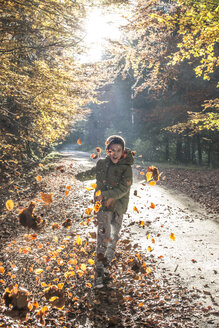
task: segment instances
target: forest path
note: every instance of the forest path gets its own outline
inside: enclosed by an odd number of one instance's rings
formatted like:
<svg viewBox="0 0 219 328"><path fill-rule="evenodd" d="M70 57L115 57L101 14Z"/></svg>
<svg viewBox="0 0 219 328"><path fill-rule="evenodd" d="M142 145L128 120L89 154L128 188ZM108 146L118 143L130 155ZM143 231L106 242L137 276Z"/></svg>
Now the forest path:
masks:
<svg viewBox="0 0 219 328"><path fill-rule="evenodd" d="M166 276L176 274L182 280L182 284L189 288L195 288L201 291L204 295L202 302L204 306L216 306L219 312L219 223L217 214L211 214L209 219L208 212L202 205L183 194L165 187L165 181L163 181L161 186L154 186L144 185L144 181L136 168L133 168L134 182L131 189L129 209L127 213L124 217L123 228L121 232L122 239L128 239L132 240L134 244L139 245L141 252L149 254L146 247L150 246L152 250L150 254L160 259L159 267L162 270L157 270L157 278L161 278L162 275ZM84 169L88 168L94 165L93 161L89 157L88 153L74 151L71 153L66 153L67 158L71 158L80 163ZM175 242L169 238L172 232L175 236ZM150 206L151 202L155 204L154 210ZM133 210L134 206L138 209L139 213ZM144 222L144 225L140 225L140 221ZM146 237L150 235L149 239Z"/></svg>

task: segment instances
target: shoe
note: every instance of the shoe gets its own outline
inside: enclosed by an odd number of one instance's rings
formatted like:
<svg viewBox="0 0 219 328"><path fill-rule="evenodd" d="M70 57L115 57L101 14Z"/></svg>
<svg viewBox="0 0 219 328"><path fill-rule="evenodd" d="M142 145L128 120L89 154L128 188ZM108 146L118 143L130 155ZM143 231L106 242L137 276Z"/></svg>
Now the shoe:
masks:
<svg viewBox="0 0 219 328"><path fill-rule="evenodd" d="M95 282L94 287L97 288L103 288L104 284L103 283L103 277L102 276L98 276L95 280Z"/></svg>

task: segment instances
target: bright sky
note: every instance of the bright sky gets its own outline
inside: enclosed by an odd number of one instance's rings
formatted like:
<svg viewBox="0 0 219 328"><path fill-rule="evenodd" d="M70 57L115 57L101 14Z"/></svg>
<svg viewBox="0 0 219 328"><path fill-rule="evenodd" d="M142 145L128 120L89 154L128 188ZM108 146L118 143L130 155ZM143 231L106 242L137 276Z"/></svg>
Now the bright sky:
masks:
<svg viewBox="0 0 219 328"><path fill-rule="evenodd" d="M121 34L119 27L122 24L124 24L124 20L119 14L115 13L112 14L108 13L103 14L102 10L98 8L94 8L90 13L87 18L85 26L85 31L86 35L84 40L88 49L87 54L82 56L81 59L82 62L95 62L101 60L102 56L107 45L107 39L117 40L120 38Z"/></svg>

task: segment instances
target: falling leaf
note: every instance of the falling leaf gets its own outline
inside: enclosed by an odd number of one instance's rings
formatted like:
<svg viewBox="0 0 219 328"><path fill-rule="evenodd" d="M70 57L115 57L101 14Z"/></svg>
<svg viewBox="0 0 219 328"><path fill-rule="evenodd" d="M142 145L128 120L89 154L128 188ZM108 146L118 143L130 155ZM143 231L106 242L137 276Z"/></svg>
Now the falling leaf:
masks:
<svg viewBox="0 0 219 328"><path fill-rule="evenodd" d="M165 176L161 179L165 180L167 178Z"/></svg>
<svg viewBox="0 0 219 328"><path fill-rule="evenodd" d="M150 208L151 207L153 210L155 208L155 204L151 202Z"/></svg>
<svg viewBox="0 0 219 328"><path fill-rule="evenodd" d="M72 188L69 184L66 188L66 189L71 190Z"/></svg>
<svg viewBox="0 0 219 328"><path fill-rule="evenodd" d="M57 244L58 242L58 237L56 236L55 235L54 240Z"/></svg>
<svg viewBox="0 0 219 328"><path fill-rule="evenodd" d="M40 274L45 270L41 269L38 269L34 270L34 273L38 275L39 274Z"/></svg>
<svg viewBox="0 0 219 328"><path fill-rule="evenodd" d="M69 190L66 190L65 193L66 197L69 193Z"/></svg>
<svg viewBox="0 0 219 328"><path fill-rule="evenodd" d="M139 211L135 205L133 208L134 212L135 210L138 214L139 212Z"/></svg>
<svg viewBox="0 0 219 328"><path fill-rule="evenodd" d="M155 239L153 238L152 237L151 242L154 244L155 243Z"/></svg>
<svg viewBox="0 0 219 328"><path fill-rule="evenodd" d="M44 282L42 282L41 285L42 287L46 287L48 285Z"/></svg>
<svg viewBox="0 0 219 328"><path fill-rule="evenodd" d="M102 205L101 204L99 201L97 201L94 206L94 211L97 212L99 211Z"/></svg>
<svg viewBox="0 0 219 328"><path fill-rule="evenodd" d="M80 236L77 236L76 242L78 245L82 245L82 240Z"/></svg>
<svg viewBox="0 0 219 328"><path fill-rule="evenodd" d="M149 185L152 186L156 185L156 182L155 181L151 181L150 180Z"/></svg>
<svg viewBox="0 0 219 328"><path fill-rule="evenodd" d="M5 270L4 267L0 267L0 273L4 274Z"/></svg>
<svg viewBox="0 0 219 328"><path fill-rule="evenodd" d="M101 148L100 147L96 147L96 149L97 153L101 153Z"/></svg>
<svg viewBox="0 0 219 328"><path fill-rule="evenodd" d="M52 193L48 194L43 194L45 193L40 192L41 198L46 204L47 205L48 205L53 202L52 195Z"/></svg>
<svg viewBox="0 0 219 328"><path fill-rule="evenodd" d="M87 208L85 211L86 216L87 215L90 215L93 210L93 208Z"/></svg>
<svg viewBox="0 0 219 328"><path fill-rule="evenodd" d="M6 208L10 211L13 210L14 206L14 204L13 200L9 199L8 201L7 199L5 206L6 204Z"/></svg>
<svg viewBox="0 0 219 328"><path fill-rule="evenodd" d="M139 305L139 307L143 307L143 303L141 303L143 302L139 303L138 307Z"/></svg>
<svg viewBox="0 0 219 328"><path fill-rule="evenodd" d="M60 297L54 296L50 298L49 301L52 302Z"/></svg>
<svg viewBox="0 0 219 328"><path fill-rule="evenodd" d="M35 233L33 234L32 235L31 233L30 238L33 240L37 239L37 234Z"/></svg>
<svg viewBox="0 0 219 328"><path fill-rule="evenodd" d="M60 283L56 286L60 289L62 289L64 285L64 283Z"/></svg>
<svg viewBox="0 0 219 328"><path fill-rule="evenodd" d="M174 233L171 233L170 236L169 236L172 241L175 241L175 237Z"/></svg>
<svg viewBox="0 0 219 328"><path fill-rule="evenodd" d="M39 183L42 179L42 176L37 176L36 179Z"/></svg>
<svg viewBox="0 0 219 328"><path fill-rule="evenodd" d="M147 266L146 271L147 273L151 273L151 269L148 267Z"/></svg>
<svg viewBox="0 0 219 328"><path fill-rule="evenodd" d="M78 145L81 145L82 144L81 139L78 139L77 142Z"/></svg>
<svg viewBox="0 0 219 328"><path fill-rule="evenodd" d="M140 221L140 226L144 226L145 224L145 222L144 221Z"/></svg>
<svg viewBox="0 0 219 328"><path fill-rule="evenodd" d="M95 159L99 158L98 157L98 155L93 153L93 154L90 155L90 158Z"/></svg>
<svg viewBox="0 0 219 328"><path fill-rule="evenodd" d="M85 189L89 191L93 190L93 188L89 187L84 187Z"/></svg>
<svg viewBox="0 0 219 328"><path fill-rule="evenodd" d="M92 265L96 262L92 259L88 259L88 263L91 265Z"/></svg>
<svg viewBox="0 0 219 328"><path fill-rule="evenodd" d="M151 252L152 250L152 249L149 245L147 248L148 252Z"/></svg>
<svg viewBox="0 0 219 328"><path fill-rule="evenodd" d="M140 172L141 175L145 175L145 173L144 172Z"/></svg>
<svg viewBox="0 0 219 328"><path fill-rule="evenodd" d="M96 197L97 195L97 197L101 195L101 190L98 190L95 195Z"/></svg>
<svg viewBox="0 0 219 328"><path fill-rule="evenodd" d="M147 239L150 239L150 234L148 234L147 237Z"/></svg>
<svg viewBox="0 0 219 328"><path fill-rule="evenodd" d="M97 184L96 183L92 183L91 186L94 190L95 189L97 188Z"/></svg>
<svg viewBox="0 0 219 328"><path fill-rule="evenodd" d="M148 181L152 180L153 176L152 178L152 172L147 172L146 175L147 182L150 182Z"/></svg>

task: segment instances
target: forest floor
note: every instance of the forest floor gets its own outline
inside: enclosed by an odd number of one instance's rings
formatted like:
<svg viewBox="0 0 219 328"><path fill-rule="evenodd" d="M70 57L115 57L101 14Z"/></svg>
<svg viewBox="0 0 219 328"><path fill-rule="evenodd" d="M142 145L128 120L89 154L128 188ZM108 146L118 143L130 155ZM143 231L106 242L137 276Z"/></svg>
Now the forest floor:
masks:
<svg viewBox="0 0 219 328"><path fill-rule="evenodd" d="M92 181L83 183L72 178L79 171L86 169L95 164L82 154L64 156L52 165L48 172L42 165L36 169L34 180L30 181L27 174L19 176L9 190L4 187L1 200L13 199L15 206L13 210L3 209L0 218L1 233L0 274L0 327L63 327L90 327L94 328L111 327L178 327L217 328L219 323L218 316L219 311L218 270L219 239L218 218L219 208L218 177L219 171L175 169L164 169L161 181L155 186L150 186L143 181L141 171L147 168L134 167L135 180L131 190L130 204L128 212L124 217L124 222L116 254L116 258L109 270L109 278L104 288L98 290L94 289L94 269L96 234L96 218L92 211L93 190L88 190ZM19 212L32 201L36 203L34 215L39 218L45 220L36 231L29 231L20 225L17 218ZM36 182L36 176L41 176L43 180ZM2 296L9 287L6 299ZM42 197L39 192L51 195Z"/></svg>

